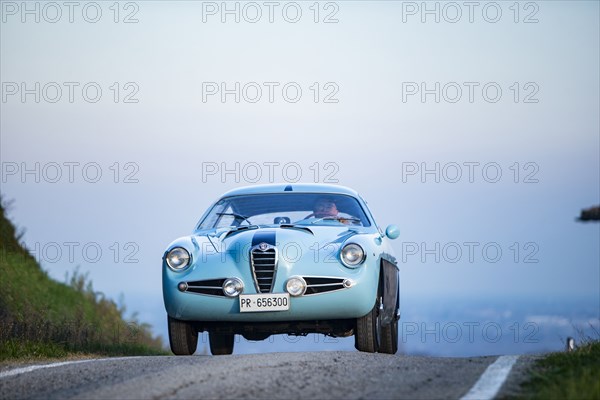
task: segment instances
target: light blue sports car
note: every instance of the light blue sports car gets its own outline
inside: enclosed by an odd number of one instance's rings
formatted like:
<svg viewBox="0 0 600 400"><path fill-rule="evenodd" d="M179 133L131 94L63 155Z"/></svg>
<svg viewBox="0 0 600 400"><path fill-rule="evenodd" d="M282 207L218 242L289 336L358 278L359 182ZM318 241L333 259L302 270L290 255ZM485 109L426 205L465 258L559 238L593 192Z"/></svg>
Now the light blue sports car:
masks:
<svg viewBox="0 0 600 400"><path fill-rule="evenodd" d="M233 353L235 333L249 340L263 340L274 334L304 335L318 333L336 337L355 336L355 348L367 352L397 353L399 302L398 266L389 240L399 236L398 227L391 225L384 231L377 225L365 202L355 191L341 186L317 184L274 184L244 187L227 192L203 214L193 234L177 239L168 246L163 257L163 297L168 316L169 339L172 352L177 355L192 355L197 348L198 332L208 331L211 353L217 355Z"/></svg>

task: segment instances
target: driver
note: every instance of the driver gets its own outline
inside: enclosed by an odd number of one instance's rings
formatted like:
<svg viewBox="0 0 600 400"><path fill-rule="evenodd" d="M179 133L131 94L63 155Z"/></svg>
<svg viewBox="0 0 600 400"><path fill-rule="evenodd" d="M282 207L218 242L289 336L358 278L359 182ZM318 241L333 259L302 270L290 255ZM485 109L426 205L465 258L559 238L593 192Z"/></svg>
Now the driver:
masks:
<svg viewBox="0 0 600 400"><path fill-rule="evenodd" d="M349 224L351 220L340 216L336 204L334 200L328 197L322 197L317 199L313 206L313 213L304 218L306 219L313 218L319 219L324 218L334 218L338 221L344 224Z"/></svg>
<svg viewBox="0 0 600 400"><path fill-rule="evenodd" d="M336 205L334 201L330 198L319 198L315 203L313 209L313 213L310 217L320 218L333 217L338 217L338 210Z"/></svg>

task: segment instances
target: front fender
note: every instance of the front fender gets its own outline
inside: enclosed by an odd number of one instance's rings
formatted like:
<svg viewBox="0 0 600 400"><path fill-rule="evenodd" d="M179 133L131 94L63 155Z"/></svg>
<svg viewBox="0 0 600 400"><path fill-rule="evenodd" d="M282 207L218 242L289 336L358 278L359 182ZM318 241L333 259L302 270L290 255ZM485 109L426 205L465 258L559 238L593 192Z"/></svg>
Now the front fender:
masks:
<svg viewBox="0 0 600 400"><path fill-rule="evenodd" d="M399 307L399 290L398 277L399 275L397 266L382 258L381 273L381 283L383 291L383 308L381 316L381 320L382 326L388 326L396 317L397 311Z"/></svg>

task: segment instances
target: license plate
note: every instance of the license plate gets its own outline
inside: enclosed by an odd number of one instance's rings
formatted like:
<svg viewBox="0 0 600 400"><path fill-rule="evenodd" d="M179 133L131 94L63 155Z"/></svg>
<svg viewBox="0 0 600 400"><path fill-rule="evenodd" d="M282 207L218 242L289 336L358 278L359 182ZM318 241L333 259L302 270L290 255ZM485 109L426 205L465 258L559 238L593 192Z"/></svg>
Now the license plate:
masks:
<svg viewBox="0 0 600 400"><path fill-rule="evenodd" d="M257 312L280 311L284 311L289 310L290 298L289 293L282 293L280 294L263 294L241 295L239 296L240 312Z"/></svg>

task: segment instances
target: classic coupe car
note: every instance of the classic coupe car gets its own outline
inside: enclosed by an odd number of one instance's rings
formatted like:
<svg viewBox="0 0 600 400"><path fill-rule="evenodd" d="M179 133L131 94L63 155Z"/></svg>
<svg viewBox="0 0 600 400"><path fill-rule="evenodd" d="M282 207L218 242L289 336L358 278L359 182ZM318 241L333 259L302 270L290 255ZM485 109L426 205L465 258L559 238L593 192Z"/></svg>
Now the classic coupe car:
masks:
<svg viewBox="0 0 600 400"><path fill-rule="evenodd" d="M163 255L163 295L168 318L169 341L172 352L177 355L190 355L196 351L199 332L208 332L211 354L216 355L232 354L234 345L234 336L238 334L249 340L263 340L274 334L303 335L317 333L337 337L355 336L355 346L359 351L395 354L397 350L399 307L399 273L390 240L399 237L398 227L391 225L383 231L376 223L365 202L355 191L341 186L317 184L273 184L244 187L226 193L205 212L192 235L173 240Z"/></svg>

